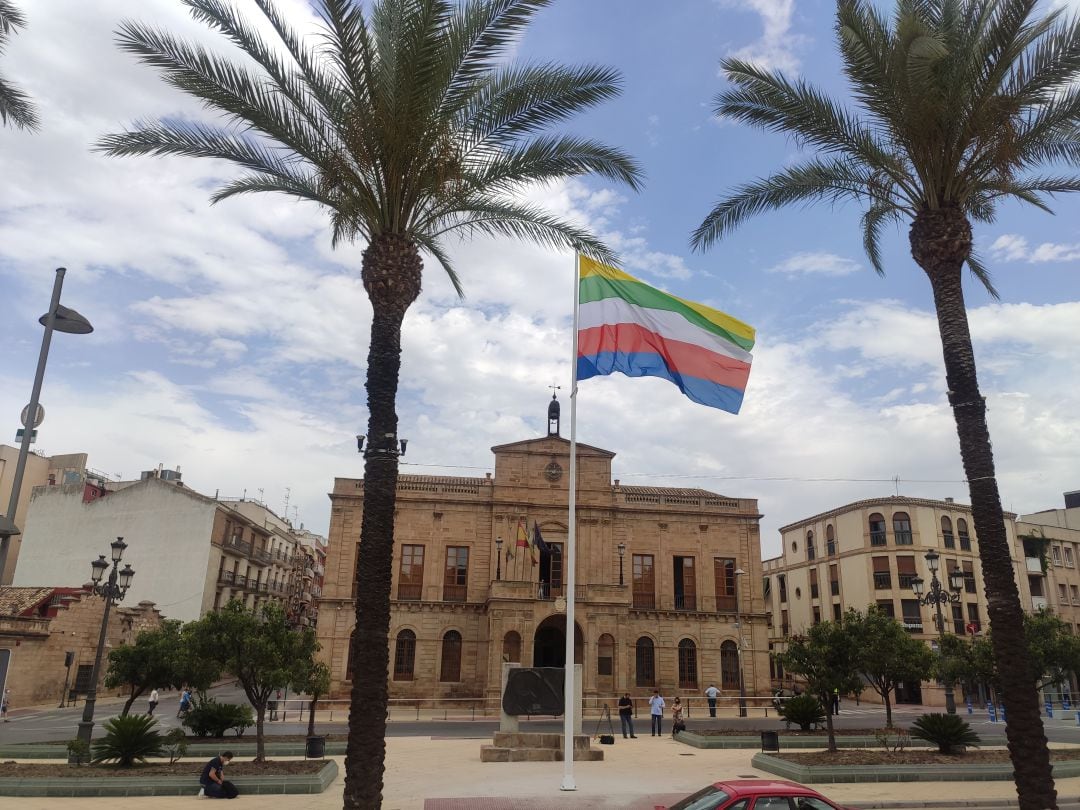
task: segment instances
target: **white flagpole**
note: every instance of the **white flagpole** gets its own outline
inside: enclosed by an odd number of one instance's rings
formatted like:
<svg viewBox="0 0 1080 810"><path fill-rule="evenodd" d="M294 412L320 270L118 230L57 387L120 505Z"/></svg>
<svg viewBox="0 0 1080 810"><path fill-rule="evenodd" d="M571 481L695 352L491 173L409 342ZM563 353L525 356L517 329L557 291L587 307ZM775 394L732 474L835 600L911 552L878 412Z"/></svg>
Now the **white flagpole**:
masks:
<svg viewBox="0 0 1080 810"><path fill-rule="evenodd" d="M564 698L564 771L561 790L568 791L576 790L574 775L574 741L575 713L579 708L576 702L575 675L575 643L576 637L575 610L576 532L576 485L577 481L576 454L576 417L580 271L580 254L575 250L573 329L571 366L572 378L570 393L570 451L568 488L569 511L568 522L567 555L565 568L566 596L566 635Z"/></svg>

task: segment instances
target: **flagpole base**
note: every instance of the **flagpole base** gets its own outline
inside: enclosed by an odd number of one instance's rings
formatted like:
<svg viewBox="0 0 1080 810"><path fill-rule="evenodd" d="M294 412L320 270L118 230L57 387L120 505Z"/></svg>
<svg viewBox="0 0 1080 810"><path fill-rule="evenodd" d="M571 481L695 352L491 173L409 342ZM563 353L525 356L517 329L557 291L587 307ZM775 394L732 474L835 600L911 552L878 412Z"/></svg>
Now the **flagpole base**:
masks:
<svg viewBox="0 0 1080 810"><path fill-rule="evenodd" d="M572 777L565 776L560 787L560 791L576 791L577 789L576 784Z"/></svg>

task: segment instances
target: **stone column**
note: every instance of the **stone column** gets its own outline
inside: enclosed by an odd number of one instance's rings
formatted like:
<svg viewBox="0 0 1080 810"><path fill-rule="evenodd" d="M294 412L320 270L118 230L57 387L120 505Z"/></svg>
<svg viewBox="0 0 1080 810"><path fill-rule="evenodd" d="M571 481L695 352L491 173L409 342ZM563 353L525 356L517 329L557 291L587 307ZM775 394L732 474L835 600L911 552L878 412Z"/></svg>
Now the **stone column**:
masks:
<svg viewBox="0 0 1080 810"><path fill-rule="evenodd" d="M501 684L499 698L500 731L505 732L519 732L519 722L517 716L505 713L502 706L502 697L505 692L508 679L509 671L513 668L517 668L521 666L519 663L507 662L502 662Z"/></svg>

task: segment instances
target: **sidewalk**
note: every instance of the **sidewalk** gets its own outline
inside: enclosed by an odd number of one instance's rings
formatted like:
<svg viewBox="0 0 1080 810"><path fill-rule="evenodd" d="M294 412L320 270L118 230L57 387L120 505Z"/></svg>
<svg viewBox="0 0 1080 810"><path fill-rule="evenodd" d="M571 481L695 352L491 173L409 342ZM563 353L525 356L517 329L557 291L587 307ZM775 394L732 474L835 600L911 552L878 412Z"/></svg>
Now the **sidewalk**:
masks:
<svg viewBox="0 0 1080 810"><path fill-rule="evenodd" d="M753 750L694 750L667 737L617 741L614 746L604 746L605 762L575 763L576 792L560 792L563 763L480 763L479 756L480 740L435 740L427 738L388 738L383 810L614 810L652 810L655 803L669 803L713 781L740 776L774 777L749 767ZM1014 799L1015 791L1012 782L969 782L965 783L903 783L823 785L820 792L842 804L858 807L863 803L902 799L915 805L951 796L971 801L982 799ZM63 806L72 810L145 810L151 803L154 810L190 810L192 797L63 799ZM343 775L325 793L312 796L261 796L244 799L249 805L272 810L340 810ZM0 797L0 808L17 807L21 810L55 810L58 800ZM1061 780L1056 784L1061 799L1080 797L1080 778Z"/></svg>

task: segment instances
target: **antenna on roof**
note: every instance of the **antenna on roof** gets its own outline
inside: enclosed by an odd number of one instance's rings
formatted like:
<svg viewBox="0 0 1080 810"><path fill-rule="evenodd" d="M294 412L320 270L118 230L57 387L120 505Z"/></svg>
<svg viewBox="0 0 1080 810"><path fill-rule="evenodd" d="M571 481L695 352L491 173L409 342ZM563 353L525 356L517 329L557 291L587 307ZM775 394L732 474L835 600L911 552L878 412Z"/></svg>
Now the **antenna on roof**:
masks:
<svg viewBox="0 0 1080 810"><path fill-rule="evenodd" d="M287 520L287 518L289 508L289 504L291 493L291 488L287 487L285 489L284 508L283 512Z"/></svg>

